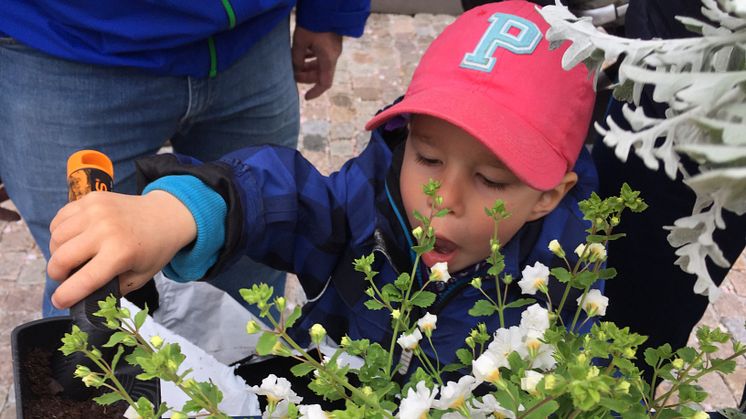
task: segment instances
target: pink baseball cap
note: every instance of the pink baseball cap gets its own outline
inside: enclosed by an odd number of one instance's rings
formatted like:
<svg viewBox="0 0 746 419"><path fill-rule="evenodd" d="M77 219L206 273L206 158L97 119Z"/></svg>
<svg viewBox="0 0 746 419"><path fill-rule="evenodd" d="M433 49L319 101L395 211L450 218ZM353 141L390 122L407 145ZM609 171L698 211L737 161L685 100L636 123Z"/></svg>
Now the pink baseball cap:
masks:
<svg viewBox="0 0 746 419"><path fill-rule="evenodd" d="M575 164L586 136L592 113L595 96L592 80L584 66L578 66L567 72L561 66L562 56L568 45L552 50L544 36L549 26L535 9L539 6L529 2L518 0L487 4L464 13L445 29L429 47L418 64L403 100L375 116L365 126L371 131L397 114L424 114L439 118L459 127L482 142L522 181L538 190L551 190Z"/></svg>

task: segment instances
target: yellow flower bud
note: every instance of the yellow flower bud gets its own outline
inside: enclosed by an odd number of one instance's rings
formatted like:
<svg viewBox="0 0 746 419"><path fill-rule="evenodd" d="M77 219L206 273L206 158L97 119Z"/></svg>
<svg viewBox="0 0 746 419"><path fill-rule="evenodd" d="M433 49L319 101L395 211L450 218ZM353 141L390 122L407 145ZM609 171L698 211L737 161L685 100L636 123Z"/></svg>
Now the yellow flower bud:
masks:
<svg viewBox="0 0 746 419"><path fill-rule="evenodd" d="M418 240L420 240L421 239L424 232L421 226L419 226L412 230L412 232L413 236Z"/></svg>
<svg viewBox="0 0 746 419"><path fill-rule="evenodd" d="M617 391L624 394L628 394L629 393L630 383L627 381L621 381L617 384L616 389Z"/></svg>
<svg viewBox="0 0 746 419"><path fill-rule="evenodd" d="M636 355L636 351L632 348L626 348L623 353L623 354L626 358L631 359L635 357Z"/></svg>
<svg viewBox="0 0 746 419"><path fill-rule="evenodd" d="M150 342L153 347L157 349L158 349L162 346L164 342L162 338L160 337L161 336L155 335L150 338Z"/></svg>
<svg viewBox="0 0 746 419"><path fill-rule="evenodd" d="M711 417L707 413L702 411L698 411L690 418L695 419L708 419Z"/></svg>
<svg viewBox="0 0 746 419"><path fill-rule="evenodd" d="M480 289L482 285L482 281L480 277L475 277L471 282L471 286L477 289Z"/></svg>
<svg viewBox="0 0 746 419"><path fill-rule="evenodd" d="M547 390L551 390L555 387L557 380L555 375L553 374L549 374L544 377L544 388Z"/></svg>
<svg viewBox="0 0 746 419"><path fill-rule="evenodd" d="M399 309L394 309L391 313L391 317L394 319L399 319L401 315L401 313Z"/></svg>
<svg viewBox="0 0 746 419"><path fill-rule="evenodd" d="M324 327L320 324L316 323L311 327L310 332L311 339L313 343L318 344L323 340L327 333Z"/></svg>
<svg viewBox="0 0 746 419"><path fill-rule="evenodd" d="M171 413L171 418L174 419L188 419L188 416L183 413L178 411L175 411Z"/></svg>
<svg viewBox="0 0 746 419"><path fill-rule="evenodd" d="M676 358L676 359L672 361L672 365L675 369L679 370L683 368L684 364L684 363L683 359L679 358Z"/></svg>
<svg viewBox="0 0 746 419"><path fill-rule="evenodd" d="M342 337L340 344L342 347L346 347L350 345L352 342L352 340L346 335Z"/></svg>
<svg viewBox="0 0 746 419"><path fill-rule="evenodd" d="M555 240L551 240L548 246L550 251L557 256L561 258L565 258L565 253L563 249L558 240L554 239Z"/></svg>
<svg viewBox="0 0 746 419"><path fill-rule="evenodd" d="M246 332L249 334L253 334L257 333L261 331L261 327L259 325L255 320L252 320L247 323L246 328Z"/></svg>

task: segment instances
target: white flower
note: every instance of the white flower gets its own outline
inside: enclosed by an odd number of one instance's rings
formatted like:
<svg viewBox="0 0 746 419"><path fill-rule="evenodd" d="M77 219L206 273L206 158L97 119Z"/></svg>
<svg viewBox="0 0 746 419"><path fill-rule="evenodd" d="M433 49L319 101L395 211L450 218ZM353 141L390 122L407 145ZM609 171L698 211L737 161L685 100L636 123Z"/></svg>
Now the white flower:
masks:
<svg viewBox="0 0 746 419"><path fill-rule="evenodd" d="M419 381L416 386L416 392L413 388L409 388L407 395L401 402L397 416L402 419L419 419L429 411L438 392L437 387L432 390L427 388L424 381Z"/></svg>
<svg viewBox="0 0 746 419"><path fill-rule="evenodd" d="M427 312L424 316L417 321L419 329L426 333L431 332L436 329L437 325L436 326L437 320L437 316Z"/></svg>
<svg viewBox="0 0 746 419"><path fill-rule="evenodd" d="M518 326L513 326L508 329L502 328L495 331L493 340L488 346L488 351L494 354L495 357L498 361L500 366L508 367L508 363L507 358L512 352L517 351L520 353L523 348L523 332ZM520 355L525 358L525 353Z"/></svg>
<svg viewBox="0 0 746 419"><path fill-rule="evenodd" d="M414 350L418 346L418 342L422 339L422 335L419 329L414 329L413 333L407 334L402 333L398 339L397 338L397 343L404 349Z"/></svg>
<svg viewBox="0 0 746 419"><path fill-rule="evenodd" d="M489 382L496 382L500 377L499 367L503 364L503 366L507 366L507 360L503 360L500 363L493 352L485 351L477 359L472 362L472 373L478 382L488 381Z"/></svg>
<svg viewBox="0 0 746 419"><path fill-rule="evenodd" d="M578 257L582 257L585 252L586 247L584 243L582 243L578 245L574 251L574 252Z"/></svg>
<svg viewBox="0 0 746 419"><path fill-rule="evenodd" d="M431 267L430 280L437 282L447 282L451 277L448 271L448 267L447 262L438 262Z"/></svg>
<svg viewBox="0 0 746 419"><path fill-rule="evenodd" d="M603 316L605 315L609 300L608 297L603 296L598 289L592 289L586 294L584 301L582 295L576 300L579 305L582 300L582 307L586 312L589 317L596 316Z"/></svg>
<svg viewBox="0 0 746 419"><path fill-rule="evenodd" d="M315 404L306 406L304 405L299 406L299 410L301 414L300 419L328 419L329 416L324 412L319 404Z"/></svg>
<svg viewBox="0 0 746 419"><path fill-rule="evenodd" d="M587 258L592 262L601 261L606 259L607 253L605 248L603 244L599 243L591 243L588 247ZM582 257L586 250L586 245L582 243L574 250L578 257Z"/></svg>
<svg viewBox="0 0 746 419"><path fill-rule="evenodd" d="M523 348L519 353L526 353L525 359L530 359L531 361L530 367L540 369L547 371L554 369L556 365L556 361L553 356L554 348L550 345L541 342L544 333L538 333L535 331L528 331L524 337Z"/></svg>
<svg viewBox="0 0 746 419"><path fill-rule="evenodd" d="M278 403L270 415L269 410L269 405L265 410L262 415L262 419L288 419L289 417L288 410L289 406L289 402L287 400L283 400Z"/></svg>
<svg viewBox="0 0 746 419"><path fill-rule="evenodd" d="M516 418L515 414L511 411L501 406L501 405L492 394L488 394L483 396L481 402L475 399L473 403L475 409L480 412L491 414L497 417L503 417L512 419ZM519 406L519 410L523 410L523 405Z"/></svg>
<svg viewBox="0 0 746 419"><path fill-rule="evenodd" d="M472 390L476 387L477 383L475 378L466 374L460 378L458 382L449 381L441 390L441 396L439 400L434 403L434 407L445 410L446 409L458 409L462 407L466 398L470 395Z"/></svg>
<svg viewBox="0 0 746 419"><path fill-rule="evenodd" d="M606 259L607 255L606 249L603 244L599 243L593 243L589 245L590 259L592 261L602 261Z"/></svg>
<svg viewBox="0 0 746 419"><path fill-rule="evenodd" d="M537 303L530 306L522 312L521 317L520 328L527 332L532 331L540 332L542 335L549 327L549 311Z"/></svg>
<svg viewBox="0 0 746 419"><path fill-rule="evenodd" d="M523 378L521 378L521 389L530 393L535 393L537 384L541 381L544 375L535 371L531 370L527 370Z"/></svg>
<svg viewBox="0 0 746 419"><path fill-rule="evenodd" d="M523 294L535 295L537 291L547 286L549 274L549 270L548 267L537 261L534 266L527 265L522 272L522 278L518 283Z"/></svg>
<svg viewBox="0 0 746 419"><path fill-rule="evenodd" d="M276 402L283 400L287 400L293 403L299 403L303 400L290 388L290 383L287 379L270 374L270 375L263 379L260 387L252 386L249 389L258 395L263 395L267 397L269 401Z"/></svg>

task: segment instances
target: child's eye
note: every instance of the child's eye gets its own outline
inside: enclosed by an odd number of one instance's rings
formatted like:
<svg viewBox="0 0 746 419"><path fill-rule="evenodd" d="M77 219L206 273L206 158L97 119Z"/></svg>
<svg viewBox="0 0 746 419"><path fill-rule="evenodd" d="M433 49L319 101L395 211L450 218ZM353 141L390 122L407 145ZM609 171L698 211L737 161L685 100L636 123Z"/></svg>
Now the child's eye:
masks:
<svg viewBox="0 0 746 419"><path fill-rule="evenodd" d="M419 154L416 154L416 161L421 164L429 166L434 166L439 164L441 162L439 161L440 160L427 158Z"/></svg>
<svg viewBox="0 0 746 419"><path fill-rule="evenodd" d="M483 184L489 188L499 190L505 189L507 185L506 183L500 182L496 182L489 179L483 175L479 174L478 176L481 180Z"/></svg>

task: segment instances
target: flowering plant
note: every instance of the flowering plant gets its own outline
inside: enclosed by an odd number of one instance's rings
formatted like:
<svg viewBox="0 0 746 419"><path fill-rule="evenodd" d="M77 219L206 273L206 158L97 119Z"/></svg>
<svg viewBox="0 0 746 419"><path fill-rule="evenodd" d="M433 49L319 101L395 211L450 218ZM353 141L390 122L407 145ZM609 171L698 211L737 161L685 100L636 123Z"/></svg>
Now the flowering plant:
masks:
<svg viewBox="0 0 746 419"><path fill-rule="evenodd" d="M673 383L669 391L657 396L653 385L644 381L634 361L644 337L606 322L598 322L609 302L592 284L615 277L615 269L605 267L606 244L624 235L612 232L625 210L643 211L647 204L625 184L619 196L603 199L594 194L579 205L590 225L586 242L573 249L578 261L571 264L563 246L554 239L548 247L565 264L551 269L539 263L525 268L517 284L526 295L544 294L548 301L546 307L529 297L507 303L507 290L514 281L509 275L503 275L504 261L497 236L498 223L508 215L500 201L486 211L495 223L487 278L474 278L470 284L484 295L468 312L474 316L496 315L500 318L500 328L490 334L483 323L474 328L457 354L459 362L442 366L430 336L438 325L438 317L430 313L414 318L415 308L426 310L435 301L435 294L425 289L430 282L447 280L449 275L446 264L434 264L427 284L415 288L414 273L403 273L392 283L379 286L372 266L373 254L355 260L355 267L368 281L366 306L372 310L389 310L394 339L387 343L344 337L332 356L312 355L326 337L325 327L317 323L309 329L312 349L302 348L287 332L300 317L300 308L289 309L284 297L274 297L272 288L264 284L240 291L246 301L257 306L270 328L251 320L245 328L249 334L260 334L256 348L257 354L292 357L301 362L289 370L295 376L312 376L309 388L326 400L345 400L345 408L328 412L320 404L304 405L286 378L272 374L250 390L267 399L265 418L364 418L448 418L477 417L542 418L552 416L567 418L588 417L708 417L698 405L707 395L695 382L712 371L733 372L736 357L746 354L746 347L724 332L703 327L698 330L699 347L673 350L667 345L645 350L644 361L655 369L653 381L660 377ZM127 310L116 307L111 297L98 313L116 333L106 346L120 346L111 364L100 359L100 351L89 348L81 331L75 330L64 338L63 352L84 351L103 371L80 370L76 373L88 385L112 389L96 400L103 404L125 398L142 418L158 417L171 408L165 405L154 407L145 399L134 401L124 394L112 371L125 346L136 348L125 360L143 368L140 378L156 377L176 382L193 399L170 415L182 418L193 412L212 418L226 417L217 409L222 395L212 383L198 383L186 377L190 371L180 371L183 358L177 344L168 344L159 339L144 340L137 331L146 311L138 313L131 322ZM413 247L418 264L420 256L434 247L436 234L431 224L432 218L446 215L436 182L432 181L423 189L433 202L430 215L415 214L423 225L412 232L418 242ZM572 287L581 292L573 318L567 322L560 316ZM507 308L527 306L518 325L507 325L502 314ZM566 286L559 303L549 299L548 281L558 281ZM401 385L394 377L397 371L406 371L412 359L418 359L419 365ZM734 354L724 358L713 357L718 345L730 342ZM497 281L497 295L489 295L481 288L484 280ZM346 356L362 358L359 367L341 360ZM594 323L587 334L577 333L585 321ZM429 346L436 356L430 358L422 348Z"/></svg>

